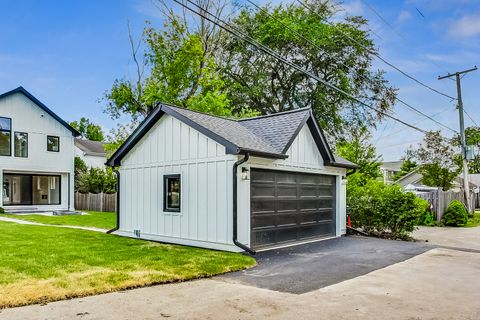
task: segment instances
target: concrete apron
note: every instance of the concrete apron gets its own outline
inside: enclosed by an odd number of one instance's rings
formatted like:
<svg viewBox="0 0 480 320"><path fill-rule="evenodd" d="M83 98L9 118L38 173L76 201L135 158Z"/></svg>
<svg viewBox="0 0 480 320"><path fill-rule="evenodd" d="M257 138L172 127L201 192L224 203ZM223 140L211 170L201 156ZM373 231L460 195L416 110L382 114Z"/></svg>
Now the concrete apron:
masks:
<svg viewBox="0 0 480 320"><path fill-rule="evenodd" d="M139 289L51 303L43 306L38 305L2 310L0 314L0 319L48 319L52 320L67 319L110 319L114 320L133 319L343 319L480 319L480 254L437 248L407 260L350 280L301 295L277 292L234 283L225 282L216 278Z"/></svg>

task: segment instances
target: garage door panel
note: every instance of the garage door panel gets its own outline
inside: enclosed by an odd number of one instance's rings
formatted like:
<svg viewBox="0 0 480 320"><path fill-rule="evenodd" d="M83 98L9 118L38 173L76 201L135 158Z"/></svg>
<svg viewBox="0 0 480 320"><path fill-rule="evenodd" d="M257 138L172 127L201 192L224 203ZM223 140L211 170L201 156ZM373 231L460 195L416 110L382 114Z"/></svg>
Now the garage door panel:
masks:
<svg viewBox="0 0 480 320"><path fill-rule="evenodd" d="M335 188L336 178L332 176L257 169L252 169L251 174L251 246L255 248L261 248L283 244L330 236L335 235Z"/></svg>

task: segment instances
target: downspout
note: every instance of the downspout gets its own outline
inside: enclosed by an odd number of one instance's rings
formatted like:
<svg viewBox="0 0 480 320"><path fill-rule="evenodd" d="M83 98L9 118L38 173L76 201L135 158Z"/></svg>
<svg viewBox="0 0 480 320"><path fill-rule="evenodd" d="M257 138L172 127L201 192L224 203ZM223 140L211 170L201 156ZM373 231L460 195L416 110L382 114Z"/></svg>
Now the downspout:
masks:
<svg viewBox="0 0 480 320"><path fill-rule="evenodd" d="M245 153L244 158L239 160L234 163L233 168L233 243L240 248L245 251L253 255L256 253L253 249L241 243L237 240L238 230L238 201L237 197L238 193L238 183L237 178L238 174L237 170L240 165L248 161L249 157L249 153Z"/></svg>
<svg viewBox="0 0 480 320"><path fill-rule="evenodd" d="M352 171L346 173L346 177L347 177L352 174L353 174L357 171L356 168L353 168Z"/></svg>
<svg viewBox="0 0 480 320"><path fill-rule="evenodd" d="M115 173L117 177L116 194L117 192L116 201L116 227L107 231L107 234L109 234L113 232L118 230L120 227L120 173L118 170L114 170Z"/></svg>

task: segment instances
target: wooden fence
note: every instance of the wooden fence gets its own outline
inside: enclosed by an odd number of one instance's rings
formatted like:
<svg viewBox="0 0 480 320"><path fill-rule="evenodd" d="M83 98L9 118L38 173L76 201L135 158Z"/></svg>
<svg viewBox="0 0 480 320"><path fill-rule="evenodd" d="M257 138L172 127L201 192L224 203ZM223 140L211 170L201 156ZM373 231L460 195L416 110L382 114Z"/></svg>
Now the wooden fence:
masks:
<svg viewBox="0 0 480 320"><path fill-rule="evenodd" d="M441 220L447 208L451 201L456 200L460 201L466 205L463 191L456 192L452 191L444 191L440 188L434 191L423 193L422 192L416 193L417 197L421 198L428 201L433 207L433 210L436 214L436 220L439 221ZM478 205L478 199L477 194L471 193L470 196L470 200L471 208L475 209Z"/></svg>
<svg viewBox="0 0 480 320"><path fill-rule="evenodd" d="M89 193L84 193L76 192L74 201L76 210L84 210L106 212L116 212L116 193L112 194L107 194L101 193L97 194Z"/></svg>

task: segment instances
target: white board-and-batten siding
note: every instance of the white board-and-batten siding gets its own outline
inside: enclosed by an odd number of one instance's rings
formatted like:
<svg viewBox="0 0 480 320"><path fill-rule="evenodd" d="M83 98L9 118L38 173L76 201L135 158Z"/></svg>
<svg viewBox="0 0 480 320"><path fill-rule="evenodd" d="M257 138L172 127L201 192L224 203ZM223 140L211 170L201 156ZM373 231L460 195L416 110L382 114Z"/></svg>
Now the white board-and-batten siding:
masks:
<svg viewBox="0 0 480 320"><path fill-rule="evenodd" d="M74 138L71 131L37 105L23 94L19 92L3 97L0 101L0 117L4 117L11 118L12 132L11 156L0 156L0 185L3 185L3 173L7 172L12 173L37 174L53 174L61 176L61 205L43 205L37 206L43 210L57 210L74 209L73 192L74 194ZM13 141L15 132L28 133L28 157L24 158L14 156L14 146ZM47 151L47 135L56 136L60 137L60 152L55 152ZM3 205L2 197L0 197L0 206ZM9 208L13 209L17 206L10 206ZM23 205L21 207L27 207Z"/></svg>
<svg viewBox="0 0 480 320"><path fill-rule="evenodd" d="M232 168L237 156L226 155L224 146L219 144L198 131L169 115L164 115L122 160L120 171L120 230L116 233L133 236L135 230L139 230L141 238L192 245L204 246L216 249L235 250L232 241ZM167 174L181 174L181 212L163 212L164 186L163 177Z"/></svg>

